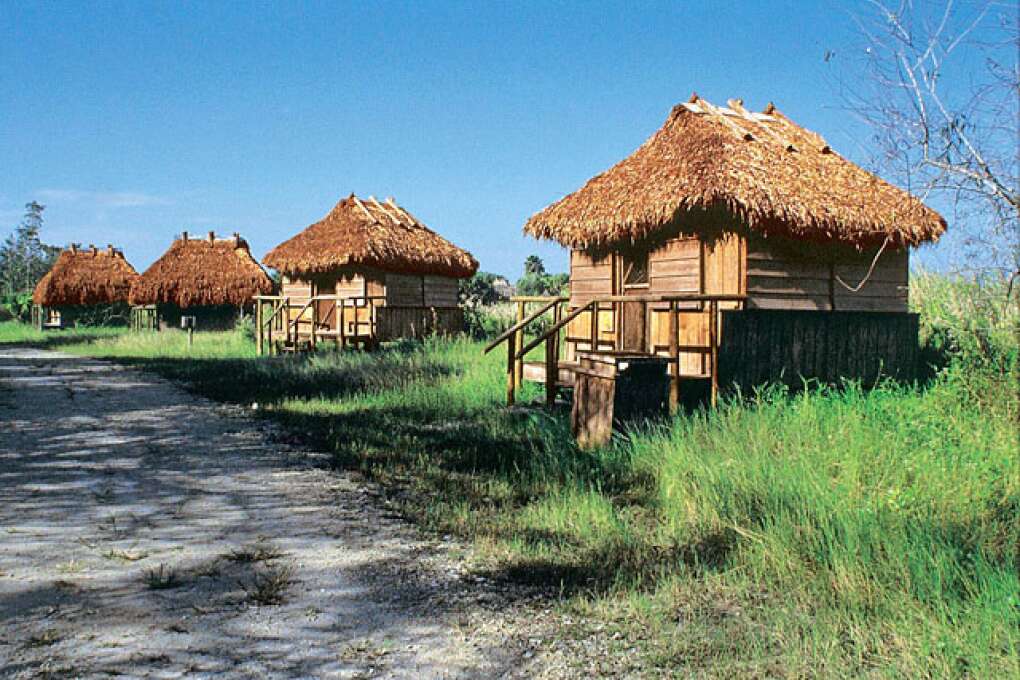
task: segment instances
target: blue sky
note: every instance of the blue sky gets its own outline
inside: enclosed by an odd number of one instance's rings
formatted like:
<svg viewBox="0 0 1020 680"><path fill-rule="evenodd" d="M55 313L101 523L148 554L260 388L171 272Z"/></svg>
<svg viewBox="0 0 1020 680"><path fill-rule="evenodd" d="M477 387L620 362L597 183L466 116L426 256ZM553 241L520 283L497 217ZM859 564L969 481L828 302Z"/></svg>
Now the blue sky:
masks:
<svg viewBox="0 0 1020 680"><path fill-rule="evenodd" d="M525 219L630 153L662 124L672 106L695 92L719 104L734 96L758 110L771 100L794 120L824 135L839 152L863 163L867 158L866 133L840 107L829 50L839 55L854 44L850 1L762 2L491 3L230 3L226 2L0 3L0 232L14 227L29 199L47 204L44 238L49 242L116 243L140 271L160 255L178 232L242 232L258 256L318 219L348 193L394 197L429 226L476 255L485 270L518 276L525 256L537 252L552 270L566 270L565 250L521 235Z"/></svg>

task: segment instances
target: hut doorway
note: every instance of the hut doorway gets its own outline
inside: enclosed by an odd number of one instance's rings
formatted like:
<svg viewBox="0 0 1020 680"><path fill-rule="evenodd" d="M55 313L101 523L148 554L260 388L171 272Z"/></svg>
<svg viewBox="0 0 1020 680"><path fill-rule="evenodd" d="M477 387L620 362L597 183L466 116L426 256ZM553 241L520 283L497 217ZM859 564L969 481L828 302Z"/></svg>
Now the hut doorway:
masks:
<svg viewBox="0 0 1020 680"><path fill-rule="evenodd" d="M616 294L624 296L636 296L647 295L649 291L649 251L644 248L630 248L619 254L617 289ZM647 328L646 305L640 302L621 302L620 307L620 349L626 352L644 352L646 348Z"/></svg>

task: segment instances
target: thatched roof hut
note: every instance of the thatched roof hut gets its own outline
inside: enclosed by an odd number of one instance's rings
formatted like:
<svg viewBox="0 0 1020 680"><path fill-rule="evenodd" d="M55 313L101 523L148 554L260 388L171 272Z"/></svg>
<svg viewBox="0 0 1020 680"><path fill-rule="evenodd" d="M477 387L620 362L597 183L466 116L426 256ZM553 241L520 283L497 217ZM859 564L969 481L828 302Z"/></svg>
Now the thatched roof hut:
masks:
<svg viewBox="0 0 1020 680"><path fill-rule="evenodd" d="M50 271L38 282L33 294L33 302L38 305L49 307L110 304L127 302L131 286L138 277L136 270L126 260L122 252L111 245L102 250L90 245L88 249L82 249L75 243L60 254Z"/></svg>
<svg viewBox="0 0 1020 680"><path fill-rule="evenodd" d="M362 200L353 194L342 200L322 219L271 250L263 260L266 265L290 276L326 273L347 266L362 266L400 274L431 275L461 278L470 276L476 272L479 264L470 253L457 247L427 227L391 199L381 202L372 197Z"/></svg>
<svg viewBox="0 0 1020 680"><path fill-rule="evenodd" d="M536 237L552 239L575 249L594 249L616 243L635 242L680 229L697 229L707 221L737 223L764 236L776 235L819 243L843 243L860 249L885 243L895 248L937 239L947 227L944 219L915 198L835 153L822 137L795 124L770 104L760 113L745 110L740 100L730 100L724 109L696 96L673 108L664 125L632 154L582 187L528 219L523 231Z"/></svg>
<svg viewBox="0 0 1020 680"><path fill-rule="evenodd" d="M141 275L131 288L130 301L133 305L170 304L182 308L228 305L238 307L249 304L255 295L272 293L273 282L251 254L247 242L235 233L231 238L217 239L214 232L209 232L208 238L190 239L186 231L167 251Z"/></svg>

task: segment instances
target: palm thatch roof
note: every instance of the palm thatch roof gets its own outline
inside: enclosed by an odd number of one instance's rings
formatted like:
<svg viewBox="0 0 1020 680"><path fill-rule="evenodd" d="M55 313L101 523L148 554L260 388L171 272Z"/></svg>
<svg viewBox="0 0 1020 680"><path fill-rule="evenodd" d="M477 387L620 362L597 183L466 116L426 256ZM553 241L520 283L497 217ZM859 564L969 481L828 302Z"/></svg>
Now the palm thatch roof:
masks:
<svg viewBox="0 0 1020 680"><path fill-rule="evenodd" d="M273 282L250 253L248 243L237 234L225 239L217 239L212 231L207 238L189 238L186 232L180 238L175 240L169 249L140 276L131 289L130 302L135 305L154 304L172 304L182 308L219 305L243 306L251 302L255 295L273 292Z"/></svg>
<svg viewBox="0 0 1020 680"><path fill-rule="evenodd" d="M740 100L730 100L724 109L694 95L688 102L675 106L663 126L632 154L582 187L528 219L524 232L582 250L658 237L671 230L697 230L705 217L727 220L758 232L823 243L844 243L860 248L888 241L894 248L937 239L947 227L944 219L917 199L835 153L822 137L797 125L770 104L761 114L747 111Z"/></svg>
<svg viewBox="0 0 1020 680"><path fill-rule="evenodd" d="M138 277L136 270L127 262L121 251L109 246L104 251L90 245L88 249L81 249L76 243L59 254L52 268L38 283L32 296L35 304L51 307L107 304L127 302L131 286Z"/></svg>
<svg viewBox="0 0 1020 680"><path fill-rule="evenodd" d="M457 247L431 230L391 199L381 202L372 197L362 200L353 194L342 200L322 219L295 236L272 249L263 260L266 265L288 275L303 275L328 272L347 265L362 265L396 273L427 274L461 278L471 276L477 271L478 263L470 253Z"/></svg>

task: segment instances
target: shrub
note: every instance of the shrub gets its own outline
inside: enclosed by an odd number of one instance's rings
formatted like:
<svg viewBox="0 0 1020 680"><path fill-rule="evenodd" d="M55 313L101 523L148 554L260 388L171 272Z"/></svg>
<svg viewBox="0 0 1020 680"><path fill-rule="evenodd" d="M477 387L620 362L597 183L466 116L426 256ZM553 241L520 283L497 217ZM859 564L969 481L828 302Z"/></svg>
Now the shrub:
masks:
<svg viewBox="0 0 1020 680"><path fill-rule="evenodd" d="M30 322L33 303L32 302L32 292L21 292L17 293L0 296L0 306L16 319L26 323Z"/></svg>
<svg viewBox="0 0 1020 680"><path fill-rule="evenodd" d="M984 369L1005 375L1015 372L1018 366L1018 344L1017 335L1020 330L1020 320L1015 291L1010 291L1005 280L993 278L968 278L932 273L921 270L914 273L911 278L910 301L912 310L920 314L920 337L922 360L937 372L953 362L958 362L973 369Z"/></svg>

